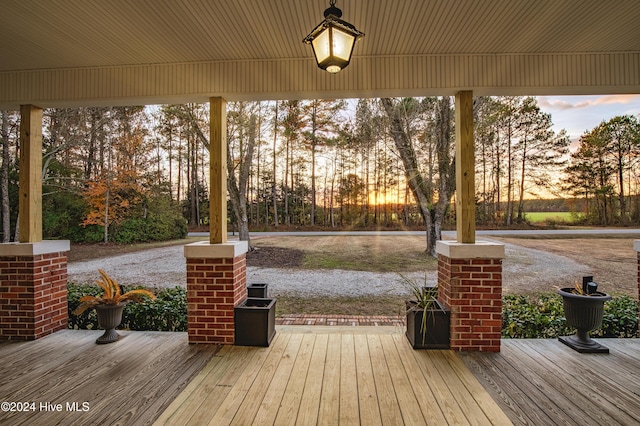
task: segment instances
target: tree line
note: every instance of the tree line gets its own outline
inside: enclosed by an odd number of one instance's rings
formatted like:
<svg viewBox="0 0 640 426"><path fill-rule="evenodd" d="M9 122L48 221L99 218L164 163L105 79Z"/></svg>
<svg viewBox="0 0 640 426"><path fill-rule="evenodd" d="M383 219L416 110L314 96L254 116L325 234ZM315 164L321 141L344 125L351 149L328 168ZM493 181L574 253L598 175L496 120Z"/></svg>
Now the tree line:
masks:
<svg viewBox="0 0 640 426"><path fill-rule="evenodd" d="M229 219L246 240L249 228L260 229L316 227L321 228L422 227L427 228L427 250L432 252L444 223L455 220L452 205L455 188L455 139L453 100L448 97L427 98L234 102L227 103ZM208 225L209 112L207 103L142 107L48 109L44 111L43 151L43 231L48 238L66 238L76 241L133 241L174 238L184 235L188 225L195 227ZM551 115L541 111L534 97L479 97L474 100L477 220L482 226L511 225L526 220L524 206L526 197L568 194L588 200L589 220L601 224L630 223L638 220L637 185L637 117L619 117L582 136L578 150L569 156L569 139L564 131L553 132ZM15 238L17 218L17 183L19 144L19 116L13 112L1 112L2 167L0 171L0 194L2 198L2 239L7 242Z"/></svg>

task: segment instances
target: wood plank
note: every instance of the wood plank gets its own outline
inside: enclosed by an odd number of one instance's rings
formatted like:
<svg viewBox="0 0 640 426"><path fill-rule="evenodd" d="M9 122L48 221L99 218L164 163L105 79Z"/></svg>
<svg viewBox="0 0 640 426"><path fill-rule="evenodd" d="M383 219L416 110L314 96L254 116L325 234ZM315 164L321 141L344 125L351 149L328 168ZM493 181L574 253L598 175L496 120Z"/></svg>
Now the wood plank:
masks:
<svg viewBox="0 0 640 426"><path fill-rule="evenodd" d="M354 340L354 335L342 335L341 344L340 383L339 416L339 423L342 425L355 425L360 424L358 404L358 392L356 370Z"/></svg>
<svg viewBox="0 0 640 426"><path fill-rule="evenodd" d="M414 356L413 351L405 336L400 334L393 335L395 344L406 372L410 379L410 383L424 418L427 425L442 425L447 423L445 418L431 389L431 384L426 381Z"/></svg>
<svg viewBox="0 0 640 426"><path fill-rule="evenodd" d="M322 385L322 391L318 416L318 425L324 425L331 426L339 423L340 380L341 348L341 335L337 334L330 334L328 337L328 343L326 359L326 365Z"/></svg>
<svg viewBox="0 0 640 426"><path fill-rule="evenodd" d="M410 383L411 379L407 374L402 363L392 336L384 335L380 338L385 357L402 415L403 422L406 424L424 424L426 420L423 415Z"/></svg>
<svg viewBox="0 0 640 426"><path fill-rule="evenodd" d="M426 351L428 356L448 387L454 399L458 404L468 423L473 425L488 424L489 421L483 411L475 402L473 398L465 387L461 385L456 374L450 369L444 354L447 351Z"/></svg>
<svg viewBox="0 0 640 426"><path fill-rule="evenodd" d="M490 423L496 425L508 425L512 423L503 411L495 402L485 390L460 359L452 351L442 351L442 353L447 360L451 368L457 375L461 384L465 386L467 390L487 417Z"/></svg>
<svg viewBox="0 0 640 426"><path fill-rule="evenodd" d="M220 97L210 98L210 145L209 149L210 153L210 192L209 196L210 204L210 223L209 227L211 244L227 243L227 138L226 109L226 100Z"/></svg>
<svg viewBox="0 0 640 426"><path fill-rule="evenodd" d="M292 372L304 339L304 335L296 334L291 337L283 355L268 385L268 390L262 398L261 403L258 395L254 401L246 401L249 403L257 405L257 411L252 418L248 413L244 419L239 417L236 424L274 424L275 420L289 381L292 376ZM251 423L239 423L247 421ZM250 413L251 409L246 411Z"/></svg>
<svg viewBox="0 0 640 426"><path fill-rule="evenodd" d="M237 381L251 355L249 349L244 347L235 347L227 345L224 352L210 362L206 370L191 383L189 388L184 391L155 423L157 425L163 424L170 425L198 424L207 423L215 409L221 405L231 388L228 383Z"/></svg>
<svg viewBox="0 0 640 426"><path fill-rule="evenodd" d="M326 363L328 340L328 334L317 334L309 367L306 377L305 385L302 391L302 396L297 417L297 424L301 426L307 426L316 425L318 422L320 401L322 393L322 385L327 363Z"/></svg>
<svg viewBox="0 0 640 426"><path fill-rule="evenodd" d="M210 414L209 425L227 425L232 423L246 399L250 400L254 407L250 407L251 411L259 405L258 393L263 393L264 387L273 374L289 342L290 335L282 335L278 333L268 348L250 348L250 355L245 364L245 369L235 383L227 383L226 388L230 387L229 392L215 412Z"/></svg>
<svg viewBox="0 0 640 426"><path fill-rule="evenodd" d="M153 425L167 425L176 424L178 419L182 419L182 424L186 423L201 405L206 393L210 393L217 381L227 370L229 363L225 363L225 358L232 348L230 345L225 345L220 350L198 374L191 381L180 394L155 421ZM234 359L242 358L239 356Z"/></svg>
<svg viewBox="0 0 640 426"><path fill-rule="evenodd" d="M21 115L20 134L19 181L19 242L24 243L42 241L42 124L43 110L33 105L21 105L20 110Z"/></svg>
<svg viewBox="0 0 640 426"><path fill-rule="evenodd" d="M473 91L461 91L456 93L455 100L456 162L456 220L457 242L475 244L475 155L473 125Z"/></svg>
<svg viewBox="0 0 640 426"><path fill-rule="evenodd" d="M138 332L122 332L123 338L118 342L108 345L95 345L95 339L101 332L78 330L64 330L35 341L22 343L27 347L22 358L10 367L24 372L24 378L16 377L15 381L19 386L20 397L15 397L13 383L10 392L8 386L0 385L0 398L4 400L24 397L36 402L46 401L63 404L63 412L0 413L0 423L38 425L63 424L67 425L84 424L151 424L180 393L186 387L186 383L202 369L220 348L206 345L198 347L188 346L186 333ZM39 381L34 381L29 372L29 366L42 362L50 366L50 370L39 370L41 376ZM89 402L89 412L66 411L66 402ZM4 359L4 345L0 345L0 358ZM60 351L53 346L51 342L58 344Z"/></svg>
<svg viewBox="0 0 640 426"><path fill-rule="evenodd" d="M293 368L283 397L274 423L275 425L298 424L297 418L299 414L300 406L302 398L302 390L312 385L306 381L309 369L316 369L318 366L310 364L312 357L316 339L316 335L310 334L305 334Z"/></svg>
<svg viewBox="0 0 640 426"><path fill-rule="evenodd" d="M567 422L565 424L576 424L580 425L589 424L589 417L591 414L595 415L594 419L605 425L599 413L593 412L587 407L586 413L582 408L568 402L572 400L578 401L582 398L579 391L558 378L558 376L550 373L550 365L547 358L535 352L529 353L523 349L523 347L518 345L513 348L517 358L517 368L522 369L528 378L530 383L537 387L547 395L549 403L557 405L556 412L559 417L557 421Z"/></svg>
<svg viewBox="0 0 640 426"><path fill-rule="evenodd" d="M374 377L382 421L386 425L403 425L402 415L389 370L384 354L381 341L379 335L372 334L367 336L368 345L371 356L371 361Z"/></svg>
<svg viewBox="0 0 640 426"><path fill-rule="evenodd" d="M544 366L548 374L557 377L563 377L567 387L579 390L578 399L571 398L566 403L576 405L585 411L592 412L591 418L602 418L609 417L609 421L613 420L623 424L640 423L640 416L629 415L628 412L640 413L640 403L636 395L622 392L621 388L607 379L607 375L603 373L602 366L606 364L610 356L606 354L590 354L586 360L584 354L580 354L563 345L558 342L542 344L527 340L522 342L522 347L528 349L528 353L536 352L547 359ZM584 398L589 400L589 407L582 407Z"/></svg>
<svg viewBox="0 0 640 426"><path fill-rule="evenodd" d="M549 415L554 417L552 411L533 403L533 401L546 400L546 395L537 388L529 388L524 390L519 386L526 382L527 378L521 375L521 371L515 369L509 364L502 361L499 354L473 353L462 353L464 362L484 385L485 390L489 392L497 403L506 411L508 410L509 416L514 424L531 425L556 424Z"/></svg>
<svg viewBox="0 0 640 426"><path fill-rule="evenodd" d="M361 424L372 425L381 425L382 423L373 373L370 354L366 335L354 335L355 354L358 394L359 411Z"/></svg>
<svg viewBox="0 0 640 426"><path fill-rule="evenodd" d="M436 364L428 354L433 351L417 350L413 351L422 373L430 387L448 424L469 424L460 406L447 385L446 381L439 372Z"/></svg>

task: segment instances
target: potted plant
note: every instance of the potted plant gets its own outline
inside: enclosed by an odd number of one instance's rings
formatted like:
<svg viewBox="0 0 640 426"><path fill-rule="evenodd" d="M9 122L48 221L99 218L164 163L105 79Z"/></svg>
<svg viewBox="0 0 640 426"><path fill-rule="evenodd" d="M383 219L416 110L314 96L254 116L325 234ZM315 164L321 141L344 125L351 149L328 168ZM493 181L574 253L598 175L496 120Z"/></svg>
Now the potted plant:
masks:
<svg viewBox="0 0 640 426"><path fill-rule="evenodd" d="M102 279L95 282L102 288L104 292L102 296L97 296L87 295L80 298L80 305L74 310L73 314L80 315L90 308L95 308L99 326L105 330L104 334L96 340L96 344L103 344L115 342L119 339L119 335L114 329L120 325L122 319L122 315L124 308L129 301L138 302L144 301L145 296L155 300L155 296L151 291L143 289L136 289L123 293L119 284L114 280L103 270L98 269Z"/></svg>
<svg viewBox="0 0 640 426"><path fill-rule="evenodd" d="M557 338L563 343L575 350L581 353L609 353L609 349L590 338L589 332L601 326L604 312L604 302L612 299L610 295L597 291L597 284L593 282L593 277L583 277L582 287L577 282L574 288L562 288L557 291L563 298L564 313L568 324L577 330L576 334L572 336L564 336Z"/></svg>
<svg viewBox="0 0 640 426"><path fill-rule="evenodd" d="M425 278L425 283L422 285L413 280L401 275L401 282L410 290L411 298L405 302L406 326L406 336L414 349L448 349L450 346L450 311L443 306L437 299L438 293L438 286L428 286Z"/></svg>
<svg viewBox="0 0 640 426"><path fill-rule="evenodd" d="M244 346L268 346L275 335L275 318L276 298L258 298L248 297L240 304L234 308L234 317L235 345Z"/></svg>

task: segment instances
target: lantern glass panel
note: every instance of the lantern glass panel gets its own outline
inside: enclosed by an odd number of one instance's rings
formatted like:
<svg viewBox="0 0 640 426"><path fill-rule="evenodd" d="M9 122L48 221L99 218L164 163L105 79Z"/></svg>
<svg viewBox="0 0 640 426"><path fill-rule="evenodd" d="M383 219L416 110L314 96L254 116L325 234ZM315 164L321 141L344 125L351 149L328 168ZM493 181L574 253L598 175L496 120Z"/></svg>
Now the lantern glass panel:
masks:
<svg viewBox="0 0 640 426"><path fill-rule="evenodd" d="M348 62L350 58L352 50L353 45L355 41L355 37L339 29L334 27L332 28L333 34L333 56L344 61Z"/></svg>
<svg viewBox="0 0 640 426"><path fill-rule="evenodd" d="M325 28L312 42L313 49L318 63L322 63L324 61L330 56L331 52L330 46L329 30Z"/></svg>

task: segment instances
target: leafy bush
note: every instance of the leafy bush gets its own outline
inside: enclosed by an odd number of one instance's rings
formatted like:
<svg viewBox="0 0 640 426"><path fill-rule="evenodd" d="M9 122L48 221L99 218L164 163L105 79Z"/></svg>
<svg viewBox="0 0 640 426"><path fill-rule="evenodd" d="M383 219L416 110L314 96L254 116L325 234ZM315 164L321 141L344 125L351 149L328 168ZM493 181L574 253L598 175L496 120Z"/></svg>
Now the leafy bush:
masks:
<svg viewBox="0 0 640 426"><path fill-rule="evenodd" d="M554 294L547 293L532 295L507 295L503 297L503 311L502 336L506 338L553 338L565 335L571 335L575 333L575 329L567 325L561 296ZM602 327L591 332L590 335L596 337L636 337L638 330L638 302L627 296L619 296L605 303Z"/></svg>
<svg viewBox="0 0 640 426"><path fill-rule="evenodd" d="M132 218L127 220L117 227L114 237L115 242L125 244L141 242L160 241L184 238L187 234L187 225L185 220L181 217L173 217L168 215L158 216L151 215L146 218Z"/></svg>
<svg viewBox="0 0 640 426"><path fill-rule="evenodd" d="M186 289L179 287L174 288L155 290L156 299L138 303L128 304L124 309L122 322L119 328L123 329L153 331L187 331L187 314ZM72 313L80 303L79 299L85 295L97 296L102 294L102 289L95 285L77 284L68 283L68 304L69 320L68 327L72 329L98 329L98 324L94 309L78 316ZM144 287L138 286L134 287L122 286L124 292Z"/></svg>

